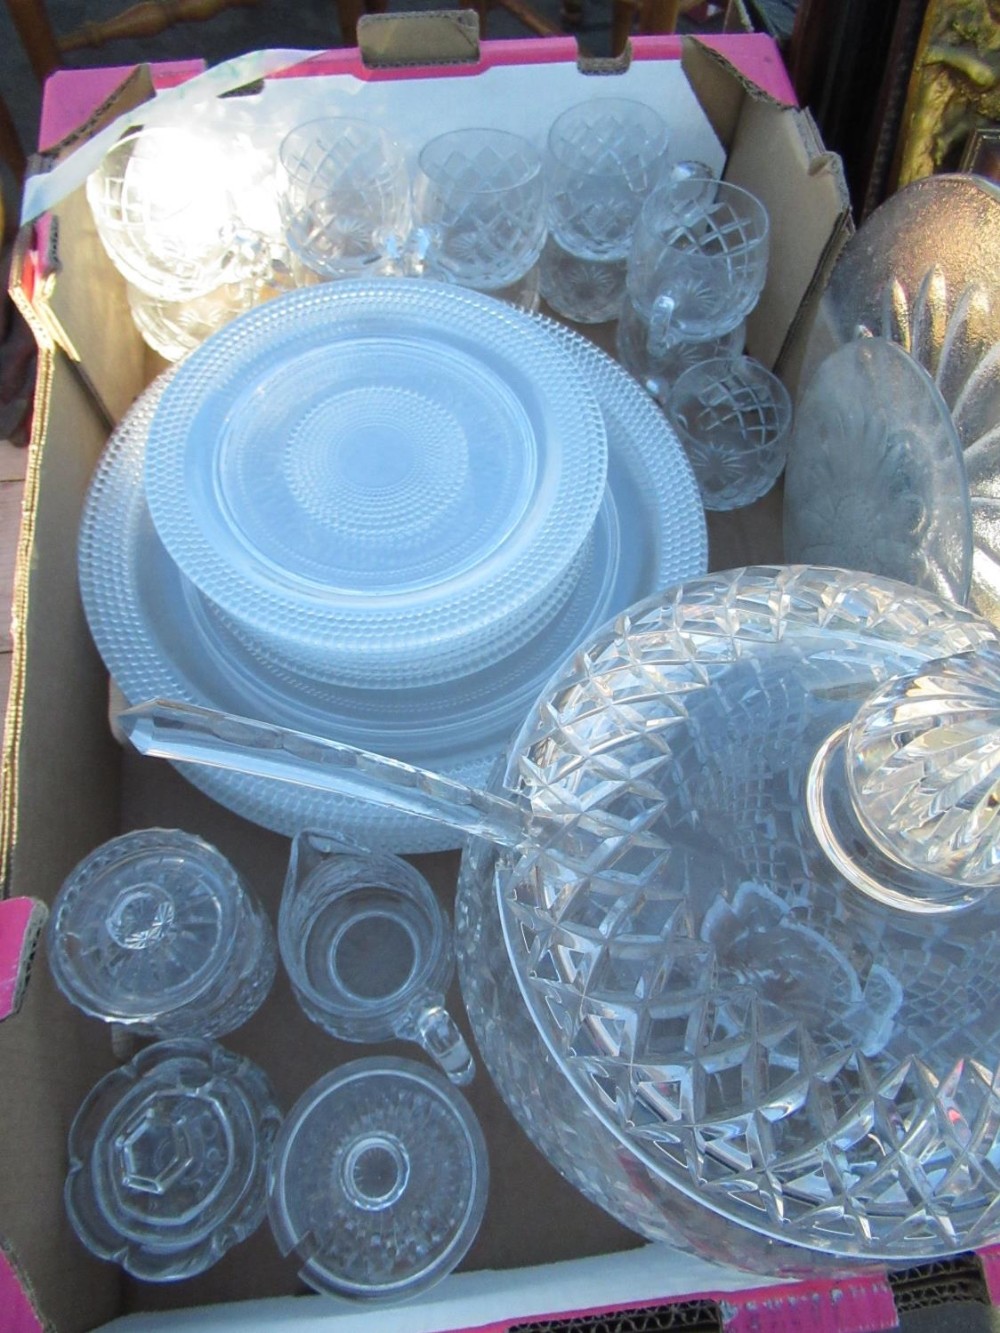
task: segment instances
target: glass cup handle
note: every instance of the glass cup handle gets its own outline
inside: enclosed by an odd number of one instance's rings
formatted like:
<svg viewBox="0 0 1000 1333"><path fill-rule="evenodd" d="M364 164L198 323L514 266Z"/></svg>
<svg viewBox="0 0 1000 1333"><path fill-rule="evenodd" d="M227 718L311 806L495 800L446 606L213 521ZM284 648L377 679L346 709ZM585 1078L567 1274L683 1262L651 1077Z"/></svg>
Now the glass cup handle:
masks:
<svg viewBox="0 0 1000 1333"><path fill-rule="evenodd" d="M673 317L677 302L665 292L661 292L654 300L651 312L647 334L647 351L655 358L664 356L676 340L673 324Z"/></svg>
<svg viewBox="0 0 1000 1333"><path fill-rule="evenodd" d="M440 1066L453 1083L463 1085L470 1083L475 1075L475 1062L464 1038L438 996L423 996L412 1004L397 1022L395 1030L398 1037L417 1042Z"/></svg>

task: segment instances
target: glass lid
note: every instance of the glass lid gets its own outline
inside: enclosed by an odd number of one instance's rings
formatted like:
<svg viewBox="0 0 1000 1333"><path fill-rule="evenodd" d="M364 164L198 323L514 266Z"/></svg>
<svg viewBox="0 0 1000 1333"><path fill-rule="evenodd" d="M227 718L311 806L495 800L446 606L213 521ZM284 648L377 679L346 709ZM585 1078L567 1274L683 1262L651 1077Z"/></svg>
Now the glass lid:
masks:
<svg viewBox="0 0 1000 1333"><path fill-rule="evenodd" d="M171 829L151 829L125 834L99 846L77 865L63 883L55 899L46 932L51 970L58 985L71 1001L93 1016L127 1023L165 1024L208 992L230 964L242 890L234 867L213 847L194 835Z"/></svg>
<svg viewBox="0 0 1000 1333"><path fill-rule="evenodd" d="M276 1142L269 1170L268 1214L275 1238L283 1253L295 1252L302 1263L300 1277L319 1292L370 1303L389 1303L413 1297L447 1276L465 1255L476 1236L486 1205L489 1169L484 1137L469 1104L439 1073L412 1061L389 1058L368 1058L344 1064L308 1089L288 1114Z"/></svg>
<svg viewBox="0 0 1000 1333"><path fill-rule="evenodd" d="M743 570L689 581L613 622L559 672L513 745L503 784L537 811L563 817L539 822L544 837L499 859L495 886L508 952L534 1023L584 1106L644 1167L722 1215L775 1239L842 1256L912 1261L997 1240L1000 1187L1000 876L993 851L1000 638L989 623L930 594L883 578L827 569L783 567ZM969 653L980 676L973 690L964 658L930 669L928 663Z"/></svg>
<svg viewBox="0 0 1000 1333"><path fill-rule="evenodd" d="M158 1282L176 1281L203 1272L259 1226L266 1211L266 1164L282 1117L270 1082L259 1067L214 1043L195 1039L176 1039L147 1046L130 1063L109 1073L92 1088L71 1125L68 1147L69 1166L64 1195L70 1222L81 1241L100 1258L116 1261L137 1278Z"/></svg>
<svg viewBox="0 0 1000 1333"><path fill-rule="evenodd" d="M505 630L546 599L577 559L605 494L607 452L603 417L573 359L545 325L480 294L423 281L384 279L335 283L288 293L232 321L186 359L165 391L152 423L145 467L147 502L161 541L187 578L225 612L263 636L352 664L396 662L400 671L452 645L502 641Z"/></svg>

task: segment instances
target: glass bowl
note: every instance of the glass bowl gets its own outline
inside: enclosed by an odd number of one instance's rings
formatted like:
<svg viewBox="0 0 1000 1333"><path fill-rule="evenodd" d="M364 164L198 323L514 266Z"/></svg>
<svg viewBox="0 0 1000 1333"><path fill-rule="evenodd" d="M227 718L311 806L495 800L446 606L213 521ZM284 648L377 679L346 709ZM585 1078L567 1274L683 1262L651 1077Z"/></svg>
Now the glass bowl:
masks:
<svg viewBox="0 0 1000 1333"><path fill-rule="evenodd" d="M463 862L456 913L462 990L484 1062L524 1130L570 1180L634 1231L765 1273L832 1273L859 1261L911 1263L997 1241L995 1155L1000 1056L995 1017L1000 998L1000 908L995 890L969 905L912 892L908 870L890 865L840 821L828 743L884 682L941 658L999 642L993 626L946 601L894 581L844 571L779 566L713 575L679 585L610 624L556 674L523 725L490 787L545 814L545 835L515 854L475 841ZM587 831L580 810L615 817L618 837ZM882 875L900 890L896 898L874 892ZM817 796L831 826L812 816Z"/></svg>

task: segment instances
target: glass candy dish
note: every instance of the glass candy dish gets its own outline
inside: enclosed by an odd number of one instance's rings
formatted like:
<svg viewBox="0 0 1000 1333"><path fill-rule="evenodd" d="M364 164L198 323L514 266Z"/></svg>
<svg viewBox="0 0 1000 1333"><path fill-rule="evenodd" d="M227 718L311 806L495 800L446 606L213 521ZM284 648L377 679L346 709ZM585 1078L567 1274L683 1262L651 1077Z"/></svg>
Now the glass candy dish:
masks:
<svg viewBox="0 0 1000 1333"><path fill-rule="evenodd" d="M196 716L186 733L175 709L140 709L122 720L142 750L287 773L291 781L335 783L477 833L463 861L457 908L460 972L469 1014L486 1064L521 1124L551 1160L592 1198L639 1232L760 1272L836 1273L850 1260L908 1264L996 1242L1000 1053L995 1016L1000 997L1000 909L992 811L1000 717L997 695L1000 634L975 614L905 584L855 572L791 566L742 570L692 580L638 606L602 629L550 679L484 793L304 736L282 738L250 721Z"/></svg>
<svg viewBox="0 0 1000 1333"><path fill-rule="evenodd" d="M841 251L824 292L806 350L800 383L807 389L824 359L861 336L882 338L900 346L927 375L951 417L961 447L971 519L971 577L965 567L962 543L947 551L938 537L930 539L935 555L925 561L929 511L915 523L897 503L896 544L865 547L865 567L887 575L905 559L909 577L934 590L946 586L995 623L1000 623L1000 502L997 498L1000 475L1000 308L997 278L1000 262L1000 188L980 176L943 174L914 181L876 208ZM822 545L822 559L846 564L860 537L856 523L842 525L839 518L813 510L802 513L786 499L786 556L806 559L805 536ZM866 475L889 461L881 440L872 440ZM831 474L834 488L842 492L848 483L848 461L844 456L844 475ZM934 491L935 501L950 503L942 490ZM934 464L915 460L912 466L930 470ZM909 553L900 550L900 541L910 543ZM876 483L885 493L885 478Z"/></svg>
<svg viewBox="0 0 1000 1333"><path fill-rule="evenodd" d="M305 1092L287 1116L276 1143L269 1172L268 1213L275 1239L284 1253L296 1253L302 1263L300 1277L318 1292L361 1302L387 1304L411 1298L446 1277L466 1254L478 1231L486 1203L489 1170L485 1143L478 1122L463 1097L435 1071L407 1060L372 1058L352 1062L325 1076Z"/></svg>
<svg viewBox="0 0 1000 1333"><path fill-rule="evenodd" d="M269 1081L258 1067L211 1042L180 1038L148 1046L130 1064L112 1071L91 1090L71 1125L65 1199L70 1221L80 1240L97 1256L117 1262L136 1278L157 1282L176 1281L204 1271L263 1222L266 1205L266 1164L281 1118Z"/></svg>
<svg viewBox="0 0 1000 1333"><path fill-rule="evenodd" d="M605 420L609 447L608 482L577 584L559 613L519 649L499 656L481 670L449 683L395 690L334 686L247 648L217 611L183 578L162 547L146 508L141 479L149 425L166 376L151 386L117 428L95 475L81 526L79 550L80 587L88 622L104 661L130 703L160 694L245 715L268 717L288 727L329 735L415 763L436 767L476 784L482 781L557 662L610 615L659 587L705 571L707 560L705 518L688 461L663 416L636 383L589 341L547 324L591 384ZM325 794L304 792L219 770L184 767L185 775L218 801L250 819L288 835L307 827L332 827L388 850L421 851L456 845L453 833L417 820Z"/></svg>
<svg viewBox="0 0 1000 1333"><path fill-rule="evenodd" d="M459 675L461 648L474 654L527 640L552 609L552 592L565 585L604 497L607 455L604 424L599 408L572 358L544 327L486 297L429 282L389 278L378 282L339 282L288 294L235 320L187 358L163 394L151 426L145 469L147 501L160 538L179 568L214 604L302 666L337 664L359 684L378 671L383 679L408 684L449 649Z"/></svg>

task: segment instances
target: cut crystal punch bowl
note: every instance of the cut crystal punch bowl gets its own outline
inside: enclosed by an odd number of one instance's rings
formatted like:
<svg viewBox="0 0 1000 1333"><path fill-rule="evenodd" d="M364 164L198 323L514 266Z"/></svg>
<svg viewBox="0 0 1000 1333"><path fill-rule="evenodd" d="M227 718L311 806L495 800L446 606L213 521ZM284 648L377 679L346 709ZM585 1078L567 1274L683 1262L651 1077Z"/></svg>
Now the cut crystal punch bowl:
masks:
<svg viewBox="0 0 1000 1333"><path fill-rule="evenodd" d="M781 567L705 576L634 608L600 632L556 674L490 784L534 811L536 834L513 852L474 840L463 860L457 914L463 991L486 1064L529 1137L586 1195L642 1234L762 1272L829 1272L856 1260L908 1263L981 1245L1000 1236L1000 925L992 793L998 735L998 634L987 622L932 595L880 577L807 567ZM968 685L968 659L987 684Z"/></svg>

